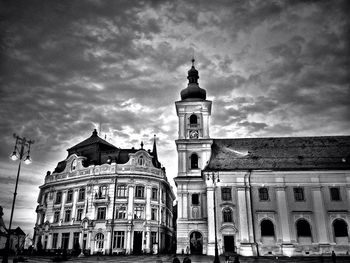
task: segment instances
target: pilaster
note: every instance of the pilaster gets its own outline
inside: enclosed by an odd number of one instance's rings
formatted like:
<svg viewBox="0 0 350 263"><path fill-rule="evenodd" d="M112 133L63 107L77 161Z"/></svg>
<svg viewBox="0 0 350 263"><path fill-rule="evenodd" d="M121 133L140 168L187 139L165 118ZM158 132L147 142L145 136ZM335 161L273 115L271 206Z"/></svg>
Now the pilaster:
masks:
<svg viewBox="0 0 350 263"><path fill-rule="evenodd" d="M290 224L289 219L289 214L286 197L286 193L285 191L286 187L282 186L283 187L276 187L277 202L279 218L280 218L281 231L282 235L282 243L285 244L290 244L291 242Z"/></svg>
<svg viewBox="0 0 350 263"><path fill-rule="evenodd" d="M312 187L312 194L313 206L313 210L315 214L315 219L317 228L316 228L318 236L318 243L325 244L329 243L329 240L327 232L327 227L325 213L324 214L325 209L322 192L321 191L321 186L316 186L318 187Z"/></svg>
<svg viewBox="0 0 350 263"><path fill-rule="evenodd" d="M127 218L128 220L132 220L133 218L133 214L134 198L134 190L135 186L133 185L129 185L128 190L128 199L127 214Z"/></svg>
<svg viewBox="0 0 350 263"><path fill-rule="evenodd" d="M248 243L249 241L249 237L248 220L247 206L246 193L245 187L237 187L238 203L238 209L239 213L238 218L239 216L240 236L240 242L243 243Z"/></svg>

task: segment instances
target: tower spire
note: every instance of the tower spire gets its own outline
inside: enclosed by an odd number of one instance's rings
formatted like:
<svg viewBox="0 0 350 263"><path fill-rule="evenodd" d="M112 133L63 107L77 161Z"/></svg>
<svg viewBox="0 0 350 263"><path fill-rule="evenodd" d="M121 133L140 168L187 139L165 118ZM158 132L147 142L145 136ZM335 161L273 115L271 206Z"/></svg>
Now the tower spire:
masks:
<svg viewBox="0 0 350 263"><path fill-rule="evenodd" d="M154 163L155 167L160 168L160 164L158 160L157 152L156 141L156 135L154 135L153 149L152 151Z"/></svg>

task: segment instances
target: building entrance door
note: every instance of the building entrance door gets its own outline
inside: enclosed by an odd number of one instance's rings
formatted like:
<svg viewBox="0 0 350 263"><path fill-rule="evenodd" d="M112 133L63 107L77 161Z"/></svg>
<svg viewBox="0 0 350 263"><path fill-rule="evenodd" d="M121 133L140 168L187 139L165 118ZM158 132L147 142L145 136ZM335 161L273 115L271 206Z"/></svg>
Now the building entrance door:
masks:
<svg viewBox="0 0 350 263"><path fill-rule="evenodd" d="M134 236L133 249L133 253L136 254L141 254L142 250L142 231L134 231Z"/></svg>
<svg viewBox="0 0 350 263"><path fill-rule="evenodd" d="M228 236L224 236L224 244L225 252L232 253L236 252L235 251L235 249L234 236L230 235L226 235Z"/></svg>
<svg viewBox="0 0 350 263"><path fill-rule="evenodd" d="M190 236L190 250L191 254L202 254L203 244L203 240L202 236L200 232L192 232Z"/></svg>

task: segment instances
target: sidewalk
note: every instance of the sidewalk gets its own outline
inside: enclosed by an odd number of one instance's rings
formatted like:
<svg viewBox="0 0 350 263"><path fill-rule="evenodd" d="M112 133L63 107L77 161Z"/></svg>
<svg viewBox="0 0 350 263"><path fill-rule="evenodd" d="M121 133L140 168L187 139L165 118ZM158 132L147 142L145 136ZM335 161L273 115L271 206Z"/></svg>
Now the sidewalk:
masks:
<svg viewBox="0 0 350 263"><path fill-rule="evenodd" d="M137 262L146 263L172 263L173 255L162 255L158 256L154 255L138 255L140 256L132 255L127 256L87 256L82 258L74 257L71 258L67 261L60 261L63 262L88 263L93 262L104 262L133 263L139 263ZM258 258L250 257L239 257L240 263L265 263L286 262L284 263L298 262L319 263L321 262L327 263L331 263L332 261L330 257L324 257L322 261L320 257L312 257L292 258L284 257L280 258L272 257L263 257ZM213 256L197 255L189 255L192 263L211 263L215 260ZM26 262L53 262L51 257L39 256L25 257L27 259ZM341 263L350 262L350 257L337 257L337 263ZM186 255L178 255L180 262L182 262ZM220 256L220 262L225 263L225 258ZM9 263L13 263L13 257L9 257ZM229 261L233 263L233 257Z"/></svg>

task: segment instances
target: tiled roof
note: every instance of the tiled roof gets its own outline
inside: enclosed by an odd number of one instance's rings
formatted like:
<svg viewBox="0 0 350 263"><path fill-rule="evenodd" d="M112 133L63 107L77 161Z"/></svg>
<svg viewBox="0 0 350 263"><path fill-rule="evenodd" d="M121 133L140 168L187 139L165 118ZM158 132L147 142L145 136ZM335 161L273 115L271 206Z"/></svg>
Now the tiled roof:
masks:
<svg viewBox="0 0 350 263"><path fill-rule="evenodd" d="M129 154L134 153L138 151L144 149L137 149L133 148L129 149L122 149L115 146L106 141L99 137L96 130L94 130L91 136L85 140L68 149L68 156L75 154L86 157L83 162L83 166L87 167L90 165L100 165L108 162L109 158L112 162L114 161L119 164L124 164L128 162L129 158ZM64 171L67 164L67 160L63 160L57 164L57 166L54 171L54 173L60 173ZM153 153L149 151L148 153L153 156L152 160L156 168L161 168L160 164L157 158L157 152Z"/></svg>
<svg viewBox="0 0 350 263"><path fill-rule="evenodd" d="M350 169L350 136L327 136L323 137L287 137L265 138L222 139L214 139L213 141L211 158L205 170L300 170Z"/></svg>
<svg viewBox="0 0 350 263"><path fill-rule="evenodd" d="M68 149L69 152L73 150L74 149L81 148L90 145L96 144L100 144L106 146L110 148L116 148L115 146L104 140L97 135L97 133L96 129L95 129L90 137L74 146Z"/></svg>

